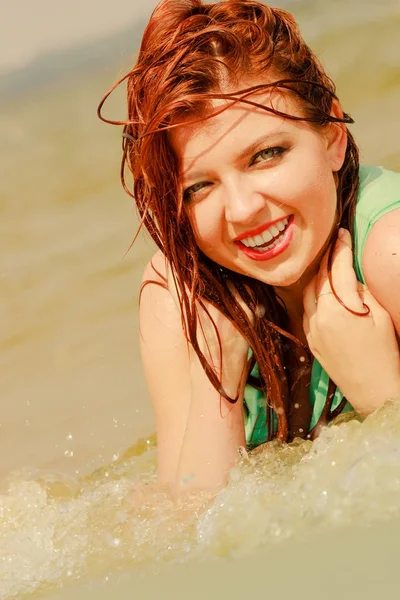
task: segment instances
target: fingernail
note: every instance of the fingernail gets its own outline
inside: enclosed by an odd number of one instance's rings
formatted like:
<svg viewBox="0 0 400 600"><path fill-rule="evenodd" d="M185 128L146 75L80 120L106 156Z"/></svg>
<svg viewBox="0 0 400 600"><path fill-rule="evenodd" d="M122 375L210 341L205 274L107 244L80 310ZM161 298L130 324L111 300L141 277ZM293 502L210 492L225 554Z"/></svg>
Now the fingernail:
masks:
<svg viewBox="0 0 400 600"><path fill-rule="evenodd" d="M338 235L339 239L345 242L348 242L348 240L351 244L351 238L350 234L348 230L344 228L339 228Z"/></svg>

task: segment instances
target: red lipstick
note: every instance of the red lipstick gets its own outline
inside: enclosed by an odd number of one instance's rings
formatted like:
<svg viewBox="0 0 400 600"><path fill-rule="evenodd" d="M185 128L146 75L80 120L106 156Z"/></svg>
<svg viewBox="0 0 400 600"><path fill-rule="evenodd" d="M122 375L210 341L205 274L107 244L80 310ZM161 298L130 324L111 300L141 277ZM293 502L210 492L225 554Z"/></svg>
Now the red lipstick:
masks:
<svg viewBox="0 0 400 600"><path fill-rule="evenodd" d="M258 250L254 248L245 246L239 239L251 236L247 231L245 236L244 234L235 239L235 245L249 258L256 261L266 261L274 258L284 252L289 246L292 240L294 233L294 216L290 215L288 223L285 230L280 235L278 243L272 247L267 246ZM258 232L265 230L265 226L263 229L258 228ZM267 226L270 226L278 221L275 221ZM250 231L256 231L255 229Z"/></svg>

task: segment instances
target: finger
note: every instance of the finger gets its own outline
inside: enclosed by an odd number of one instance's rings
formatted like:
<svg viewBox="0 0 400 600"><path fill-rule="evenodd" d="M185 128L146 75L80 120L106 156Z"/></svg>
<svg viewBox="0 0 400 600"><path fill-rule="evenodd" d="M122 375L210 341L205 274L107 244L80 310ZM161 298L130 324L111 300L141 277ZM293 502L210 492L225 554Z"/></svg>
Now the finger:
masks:
<svg viewBox="0 0 400 600"><path fill-rule="evenodd" d="M363 311L363 306L359 291L359 284L353 266L353 254L351 236L349 232L344 229L340 229L333 256L332 263L332 280L335 291L338 296L347 307L356 311Z"/></svg>
<svg viewBox="0 0 400 600"><path fill-rule="evenodd" d="M328 273L328 262L330 246L322 258L317 276L316 283L316 293L317 299L319 294L329 292L331 289Z"/></svg>
<svg viewBox="0 0 400 600"><path fill-rule="evenodd" d="M359 293L366 291L368 291L368 289L367 285L357 280L357 288Z"/></svg>
<svg viewBox="0 0 400 600"><path fill-rule="evenodd" d="M368 289L366 285L361 284L359 285L363 285L363 289L359 289L359 294L361 301L363 304L363 309L362 313L366 311L368 306L369 312L369 316L374 320L385 314L389 314L386 310L376 299L373 295ZM389 317L391 319L390 314Z"/></svg>
<svg viewBox="0 0 400 600"><path fill-rule="evenodd" d="M307 342L309 343L310 329L310 323L309 318L306 312L304 312L303 315L302 321L303 329Z"/></svg>
<svg viewBox="0 0 400 600"><path fill-rule="evenodd" d="M317 283L317 277L313 277L309 284L305 287L303 295L303 301L304 313L308 320L312 318L316 311L317 305L317 291L316 287Z"/></svg>
<svg viewBox="0 0 400 600"><path fill-rule="evenodd" d="M310 340L311 324L316 314L317 306L316 289L317 277L313 277L312 279L306 287L303 294L303 305L304 309L302 321L303 329L308 344L310 344Z"/></svg>

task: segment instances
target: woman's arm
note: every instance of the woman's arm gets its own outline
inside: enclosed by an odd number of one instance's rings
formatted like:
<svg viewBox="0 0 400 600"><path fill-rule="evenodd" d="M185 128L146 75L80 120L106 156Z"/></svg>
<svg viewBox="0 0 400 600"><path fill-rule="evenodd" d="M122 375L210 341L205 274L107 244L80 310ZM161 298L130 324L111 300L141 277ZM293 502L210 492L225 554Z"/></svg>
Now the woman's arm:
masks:
<svg viewBox="0 0 400 600"><path fill-rule="evenodd" d="M390 313L378 302L373 293L357 281L352 265L353 259L350 233L343 230L343 235L338 239L333 257L332 276L335 289L339 297L347 307L358 313L364 313L369 306L369 315L361 316L353 314L338 302L332 292L328 277L327 255L323 260L318 274L306 288L304 296L304 329L311 351L357 412L365 416L381 406L387 399L400 397L400 357L396 333Z"/></svg>
<svg viewBox="0 0 400 600"><path fill-rule="evenodd" d="M367 285L373 295L390 315L400 339L400 209L397 209L380 218L373 227L367 239L363 257L363 270Z"/></svg>
<svg viewBox="0 0 400 600"><path fill-rule="evenodd" d="M158 478L160 482L173 484L180 491L196 488L217 489L227 483L229 469L236 463L238 446L245 445L242 396L233 406L226 402L213 387L204 372L195 354L186 340L182 328L181 316L176 301L176 292L154 283L147 283L143 289L140 302L140 342L144 370L155 413L158 442ZM168 278L165 259L161 253L157 253L146 267L142 282L150 280L162 283L162 277ZM229 372L225 372L225 376L229 377Z"/></svg>

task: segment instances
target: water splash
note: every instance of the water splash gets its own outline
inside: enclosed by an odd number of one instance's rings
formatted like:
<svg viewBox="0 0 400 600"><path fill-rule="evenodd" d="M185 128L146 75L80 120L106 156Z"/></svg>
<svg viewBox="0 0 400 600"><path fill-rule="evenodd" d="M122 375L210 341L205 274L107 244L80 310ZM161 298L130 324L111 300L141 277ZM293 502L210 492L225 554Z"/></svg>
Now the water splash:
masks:
<svg viewBox="0 0 400 600"><path fill-rule="evenodd" d="M203 560L210 557L243 556L266 544L297 538L307 531L326 531L351 523L366 524L400 517L400 401L390 401L384 408L361 423L351 414L343 415L314 442L297 440L289 445L274 442L267 444L248 455L244 453L231 473L229 485L208 506L202 496L195 496L178 505L171 502L166 489L155 485L155 439L141 440L119 459L82 480L42 473L16 473L4 483L0 497L0 543L1 553L0 594L2 598L18 597L51 586L61 586L70 581L124 569L151 567L171 561Z"/></svg>

